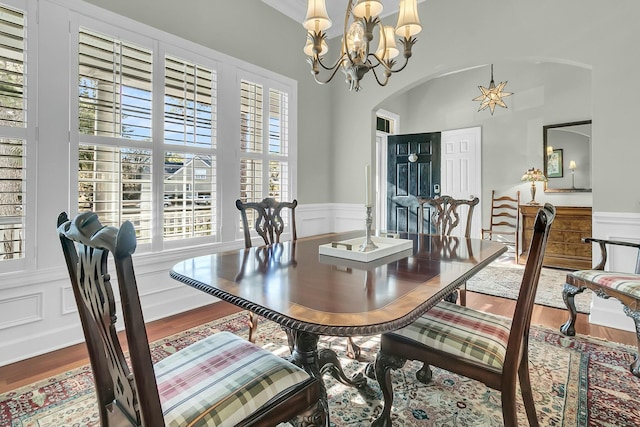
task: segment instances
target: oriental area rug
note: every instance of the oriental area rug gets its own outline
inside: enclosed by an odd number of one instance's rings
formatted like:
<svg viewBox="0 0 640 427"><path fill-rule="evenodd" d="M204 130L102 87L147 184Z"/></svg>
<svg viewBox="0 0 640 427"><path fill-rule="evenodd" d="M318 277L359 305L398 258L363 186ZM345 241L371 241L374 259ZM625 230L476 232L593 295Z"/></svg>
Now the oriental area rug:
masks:
<svg viewBox="0 0 640 427"><path fill-rule="evenodd" d="M634 357L636 348L589 338L565 337L549 329L534 326L531 330L530 345L530 369L540 426L572 427L603 426L640 426L640 420L637 399L640 394L640 379L633 376L628 368ZM431 426L435 427L488 426L502 426L500 393L487 388L483 384L434 368L433 382L427 385L416 382L414 374L420 364L408 361L405 367L392 373L395 397L392 418L394 426ZM0 395L0 427L93 427L99 424L90 368L86 366L4 394ZM382 409L382 394L376 381L369 380L367 386L360 390L339 384L329 376L325 376L331 415L331 426L367 427ZM152 344L152 357L157 360L206 336L223 329L247 337L246 313L238 313L192 329ZM362 348L361 361L355 361L345 357L346 338L324 337L319 345L333 348L337 352L348 375L362 371L367 363L374 360L379 341L377 336L354 338ZM257 343L278 354L288 355L286 337L278 325L260 318ZM519 425L527 425L525 411L518 391Z"/></svg>
<svg viewBox="0 0 640 427"><path fill-rule="evenodd" d="M524 265L517 265L511 262L505 262L498 260L488 265L467 282L467 290L471 291L516 300L524 271ZM558 269L543 267L541 273L535 300L536 304L567 310L562 297L562 292L566 276L570 271ZM577 311L581 313L589 314L592 296L592 292L587 289L575 296L575 303Z"/></svg>

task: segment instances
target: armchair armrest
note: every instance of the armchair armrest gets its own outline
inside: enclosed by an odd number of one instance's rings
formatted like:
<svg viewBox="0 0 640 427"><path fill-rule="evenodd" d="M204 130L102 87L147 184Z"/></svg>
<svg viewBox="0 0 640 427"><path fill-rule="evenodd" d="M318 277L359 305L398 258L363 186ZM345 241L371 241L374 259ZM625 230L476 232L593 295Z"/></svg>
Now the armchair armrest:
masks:
<svg viewBox="0 0 640 427"><path fill-rule="evenodd" d="M623 241L619 241L603 239L590 238L584 238L582 242L589 243L598 243L601 251L601 259L598 265L592 268L598 270L603 270L607 260L607 251L606 246L607 244L621 246L629 247L638 249L638 259L636 265L636 273L640 273L640 243L627 242Z"/></svg>

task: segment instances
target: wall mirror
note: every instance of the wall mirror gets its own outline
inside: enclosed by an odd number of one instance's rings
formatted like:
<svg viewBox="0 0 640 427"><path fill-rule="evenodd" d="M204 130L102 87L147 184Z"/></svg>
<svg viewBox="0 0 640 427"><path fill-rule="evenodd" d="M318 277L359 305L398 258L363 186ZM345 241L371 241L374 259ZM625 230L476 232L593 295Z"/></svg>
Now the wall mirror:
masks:
<svg viewBox="0 0 640 427"><path fill-rule="evenodd" d="M592 134L591 130L592 124L591 120L556 124L543 126L544 173L548 180L545 184L544 192L591 192L591 154Z"/></svg>

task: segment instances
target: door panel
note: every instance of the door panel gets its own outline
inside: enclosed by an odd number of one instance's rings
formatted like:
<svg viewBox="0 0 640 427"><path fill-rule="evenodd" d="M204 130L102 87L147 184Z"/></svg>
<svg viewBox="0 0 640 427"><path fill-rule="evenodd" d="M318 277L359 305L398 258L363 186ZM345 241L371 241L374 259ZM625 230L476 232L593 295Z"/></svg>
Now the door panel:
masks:
<svg viewBox="0 0 640 427"><path fill-rule="evenodd" d="M475 127L442 132L441 140L442 148L442 193L458 199L469 199L482 194L481 175L481 127ZM475 207L472 223L471 232L471 237L479 237L481 233L482 198L480 204ZM464 227L458 227L453 234L460 237L464 231ZM466 215L466 205L461 212Z"/></svg>
<svg viewBox="0 0 640 427"><path fill-rule="evenodd" d="M399 135L388 135L387 142L387 230L402 232L418 232L418 212L419 206L417 202L419 197L433 197L437 195L433 188L440 188L440 132L430 133ZM413 163L409 159L411 154L416 154L416 159ZM425 219L429 218L429 213L425 212Z"/></svg>

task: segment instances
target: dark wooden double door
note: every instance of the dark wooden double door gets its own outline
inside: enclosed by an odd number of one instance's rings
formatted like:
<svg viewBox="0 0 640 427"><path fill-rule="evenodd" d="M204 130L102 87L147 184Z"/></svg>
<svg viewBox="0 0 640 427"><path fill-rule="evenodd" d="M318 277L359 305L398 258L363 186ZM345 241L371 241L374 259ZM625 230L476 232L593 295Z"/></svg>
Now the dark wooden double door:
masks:
<svg viewBox="0 0 640 427"><path fill-rule="evenodd" d="M402 232L415 232L419 230L418 224L419 198L435 197L440 194L440 149L441 133L429 133L398 135L389 135L387 139L387 230ZM425 208L424 217L424 231L429 230L428 222L430 215L428 208Z"/></svg>

